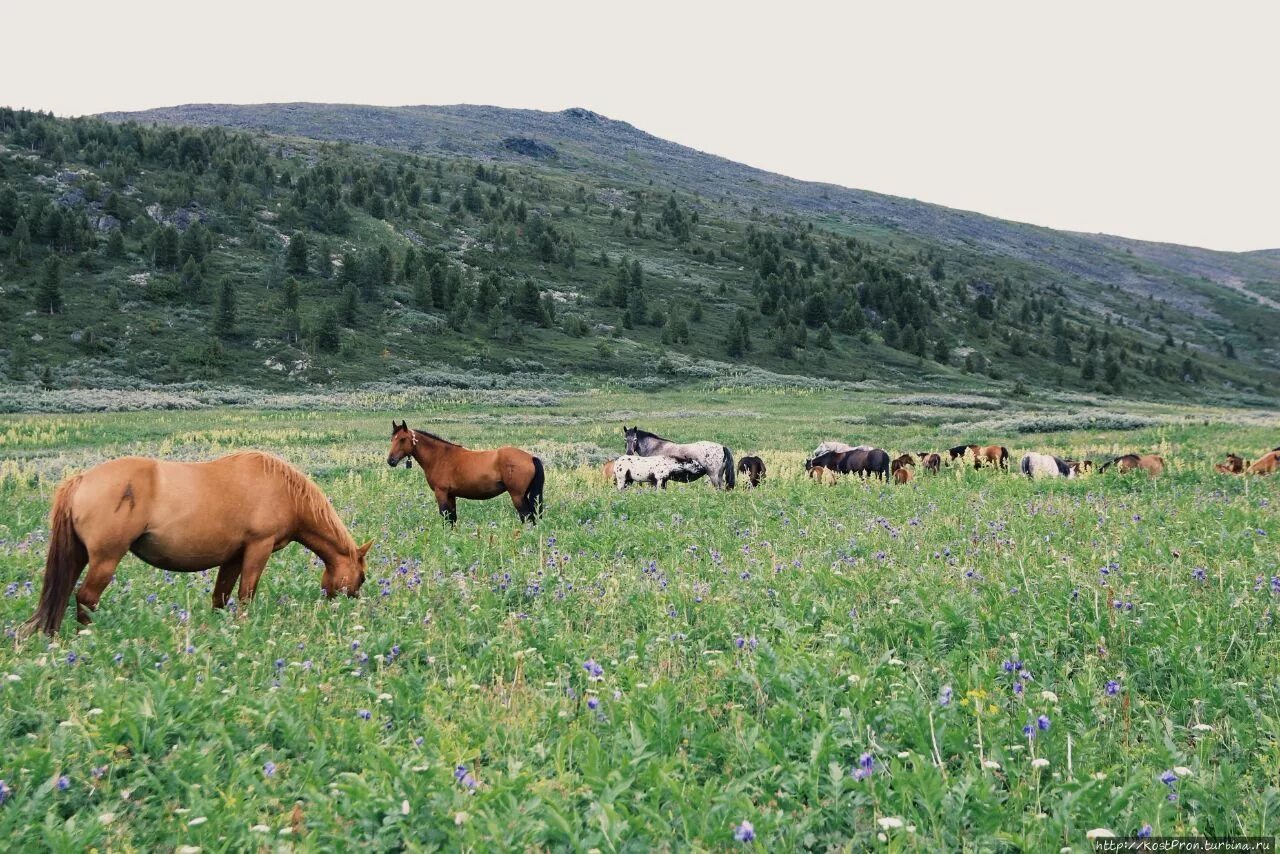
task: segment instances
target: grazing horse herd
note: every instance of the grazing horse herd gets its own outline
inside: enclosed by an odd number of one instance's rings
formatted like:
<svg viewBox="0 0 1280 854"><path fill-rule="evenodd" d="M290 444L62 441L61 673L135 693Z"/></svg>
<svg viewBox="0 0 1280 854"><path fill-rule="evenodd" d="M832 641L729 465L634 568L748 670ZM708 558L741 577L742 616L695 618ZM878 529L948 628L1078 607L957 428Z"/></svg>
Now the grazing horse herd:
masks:
<svg viewBox="0 0 1280 854"><path fill-rule="evenodd" d="M76 583L87 566L89 574L76 592L77 620L87 624L121 559L130 552L151 566L174 572L196 572L219 567L212 595L214 609L226 606L238 581L240 600L252 600L269 556L292 542L300 542L323 562L322 589L326 596L356 596L366 577L366 558L373 541L358 546L322 491L302 472L275 456L246 450L208 462L186 463L129 456L101 464L60 484L51 509L49 544L37 612L21 627L22 638L39 630L53 636L59 630ZM393 420L388 466L418 462L443 518L455 525L457 499L484 500L508 493L521 521L535 522L542 511L545 474L541 459L513 446L477 452ZM739 473L752 488L762 485L767 471L760 456L744 456L735 467L731 449L714 442L677 443L638 428L624 426L625 454L604 464L604 476L620 490L635 482L665 488L669 481L690 482L706 476L715 489L733 490ZM924 473L939 474L944 458L937 452L904 453L893 459L881 448L830 441L821 443L803 465L809 477L822 481L848 474L909 483L917 462ZM1019 468L1028 478L1055 477L1073 478L1093 469L1092 460L1067 460L1048 454L1026 453ZM971 458L975 469L986 467L1008 470L1009 450L1004 446L968 444L947 449L947 464ZM1226 474L1274 474L1280 467L1280 446L1252 463L1233 453L1214 469ZM1097 470L1142 471L1152 478L1164 473L1164 459L1154 454L1125 454L1102 464Z"/></svg>

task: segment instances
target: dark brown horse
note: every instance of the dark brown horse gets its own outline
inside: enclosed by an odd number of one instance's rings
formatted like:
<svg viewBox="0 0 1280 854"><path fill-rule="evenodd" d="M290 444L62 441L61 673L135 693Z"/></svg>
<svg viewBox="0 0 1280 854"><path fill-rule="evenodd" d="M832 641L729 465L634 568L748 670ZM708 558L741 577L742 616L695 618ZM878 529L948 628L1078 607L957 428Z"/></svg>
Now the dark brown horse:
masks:
<svg viewBox="0 0 1280 854"><path fill-rule="evenodd" d="M826 453L806 462L806 468L810 471L814 468L822 468L835 474L857 474L862 477L871 476L886 480L890 477L890 462L887 452L879 448L865 449L860 448L845 452L832 452Z"/></svg>
<svg viewBox="0 0 1280 854"><path fill-rule="evenodd" d="M127 457L104 463L65 481L56 492L50 518L50 537L42 590L36 614L23 626L23 636L37 629L52 635L59 630L74 584L88 564L89 574L76 593L78 621L87 625L120 561L129 551L153 567L175 572L196 572L219 566L212 596L214 608L225 607L238 580L240 600L251 600L269 556L295 540L316 554L324 564L322 583L326 595L356 595L365 577L366 555L373 542L358 547L324 494L307 476L277 457L257 452L240 452L209 462L187 463Z"/></svg>
<svg viewBox="0 0 1280 854"><path fill-rule="evenodd" d="M893 459L890 465L890 472L895 473L900 469L907 466L914 466L916 461L912 455L908 453L904 453L897 458Z"/></svg>
<svg viewBox="0 0 1280 854"><path fill-rule="evenodd" d="M394 422L387 464L393 467L410 458L417 460L434 495L440 512L451 525L457 522L456 499L487 500L504 493L509 494L521 521L535 521L542 510L544 478L543 464L539 458L517 448L509 446L487 451L473 451L425 431L409 429L403 420L399 425Z"/></svg>
<svg viewBox="0 0 1280 854"><path fill-rule="evenodd" d="M747 481L751 487L758 487L766 475L766 468L762 459L757 456L744 456L739 460L738 467L738 473L746 475Z"/></svg>
<svg viewBox="0 0 1280 854"><path fill-rule="evenodd" d="M1247 462L1245 459L1237 455L1228 453L1225 463L1215 464L1215 470L1222 473L1233 474L1240 474L1245 470Z"/></svg>

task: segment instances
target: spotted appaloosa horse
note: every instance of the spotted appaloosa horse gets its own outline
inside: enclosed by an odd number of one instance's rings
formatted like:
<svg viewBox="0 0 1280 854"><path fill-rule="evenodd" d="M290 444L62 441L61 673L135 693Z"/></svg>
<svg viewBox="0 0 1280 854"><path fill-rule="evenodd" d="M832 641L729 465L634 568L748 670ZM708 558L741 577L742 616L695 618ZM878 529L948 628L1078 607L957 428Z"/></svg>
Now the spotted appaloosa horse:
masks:
<svg viewBox="0 0 1280 854"><path fill-rule="evenodd" d="M729 490L735 487L736 475L732 453L727 447L710 441L702 441L684 444L677 443L636 427L629 427L623 426L627 454L643 456L667 456L685 462L694 463L704 471L715 488Z"/></svg>
<svg viewBox="0 0 1280 854"><path fill-rule="evenodd" d="M691 479L699 478L704 471L698 464L663 456L655 456L623 455L615 460L613 468L616 488L620 490L633 483L648 483L665 490L669 480L676 480L678 474L694 475Z"/></svg>

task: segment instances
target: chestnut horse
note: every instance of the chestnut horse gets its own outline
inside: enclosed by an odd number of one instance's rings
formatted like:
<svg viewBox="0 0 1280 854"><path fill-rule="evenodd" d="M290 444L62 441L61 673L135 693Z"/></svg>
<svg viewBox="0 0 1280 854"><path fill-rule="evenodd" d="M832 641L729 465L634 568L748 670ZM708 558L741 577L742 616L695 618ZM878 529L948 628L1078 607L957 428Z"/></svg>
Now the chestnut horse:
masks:
<svg viewBox="0 0 1280 854"><path fill-rule="evenodd" d="M1215 470L1222 473L1233 474L1239 474L1245 471L1247 461L1236 454L1228 453L1225 463L1215 464Z"/></svg>
<svg viewBox="0 0 1280 854"><path fill-rule="evenodd" d="M1007 447L996 445L981 446L977 445L970 445L969 450L974 458L974 468L979 469L986 463L1007 470L1010 453Z"/></svg>
<svg viewBox="0 0 1280 854"><path fill-rule="evenodd" d="M1156 477L1163 473L1165 465L1163 460L1160 456L1153 454L1147 454L1141 455L1130 453L1115 458L1099 467L1098 471L1102 472L1113 465L1118 472L1125 473L1138 469L1147 473L1149 477Z"/></svg>
<svg viewBox="0 0 1280 854"><path fill-rule="evenodd" d="M1273 450L1260 458L1246 469L1246 473L1257 475L1267 475L1276 473L1280 468L1280 450Z"/></svg>
<svg viewBox="0 0 1280 854"><path fill-rule="evenodd" d="M440 514L452 525L457 522L456 499L487 500L506 492L510 497L521 521L535 522L543 507L544 466L539 458L517 448L509 446L487 451L470 450L425 431L409 429L403 420L398 426L393 420L393 429L387 463L394 468L403 460L408 467L410 458L417 460L436 499Z"/></svg>
<svg viewBox="0 0 1280 854"><path fill-rule="evenodd" d="M238 579L240 600L251 600L269 556L289 543L298 541L324 561L323 588L328 597L340 591L355 597L365 577L365 558L372 541L358 547L320 489L303 473L275 456L248 450L208 462L186 463L127 457L104 463L63 482L57 491L51 512L49 546L39 606L23 629L24 636L38 629L52 635L59 630L74 585L87 564L90 572L76 593L78 621L87 624L124 554L131 552L151 566L175 572L196 572L219 566L212 597L214 608L224 608Z"/></svg>

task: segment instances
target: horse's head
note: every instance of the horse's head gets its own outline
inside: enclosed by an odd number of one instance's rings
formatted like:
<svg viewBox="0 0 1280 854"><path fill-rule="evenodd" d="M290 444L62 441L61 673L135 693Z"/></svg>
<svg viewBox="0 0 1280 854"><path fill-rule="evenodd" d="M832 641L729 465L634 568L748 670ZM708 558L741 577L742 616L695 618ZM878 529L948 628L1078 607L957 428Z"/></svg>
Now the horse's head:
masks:
<svg viewBox="0 0 1280 854"><path fill-rule="evenodd" d="M373 544L371 540L356 548L355 556L341 555L326 564L322 580L322 584L327 596L332 597L342 592L351 597L356 597L366 577L366 556Z"/></svg>
<svg viewBox="0 0 1280 854"><path fill-rule="evenodd" d="M413 457L413 450L417 443L417 436L415 432L407 427L406 422L402 421L398 424L393 419L393 427L391 439L391 444L387 460L388 466L395 467L403 460L406 468L410 468Z"/></svg>
<svg viewBox="0 0 1280 854"><path fill-rule="evenodd" d="M639 442L638 427L626 427L624 423L623 428L626 444L625 453L629 455L637 455L639 452Z"/></svg>

